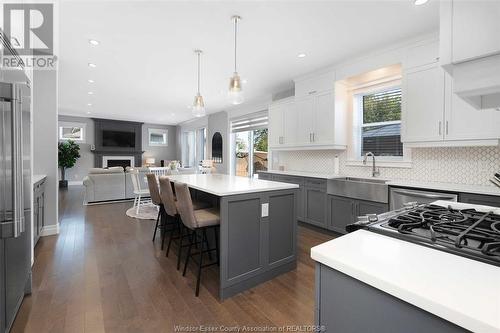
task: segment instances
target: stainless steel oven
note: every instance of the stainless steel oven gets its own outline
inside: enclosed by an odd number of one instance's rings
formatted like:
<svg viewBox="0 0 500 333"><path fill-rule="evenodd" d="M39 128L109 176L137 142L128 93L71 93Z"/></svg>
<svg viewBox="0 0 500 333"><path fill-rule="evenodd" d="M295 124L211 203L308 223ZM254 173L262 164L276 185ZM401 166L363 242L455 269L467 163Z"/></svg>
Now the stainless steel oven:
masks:
<svg viewBox="0 0 500 333"><path fill-rule="evenodd" d="M458 198L458 194L454 193L448 193L431 191L427 191L417 190L405 188L400 188L390 187L390 210L394 210L398 209L403 208L405 203L412 202L425 203L429 203L433 202L437 200L443 200L457 202Z"/></svg>

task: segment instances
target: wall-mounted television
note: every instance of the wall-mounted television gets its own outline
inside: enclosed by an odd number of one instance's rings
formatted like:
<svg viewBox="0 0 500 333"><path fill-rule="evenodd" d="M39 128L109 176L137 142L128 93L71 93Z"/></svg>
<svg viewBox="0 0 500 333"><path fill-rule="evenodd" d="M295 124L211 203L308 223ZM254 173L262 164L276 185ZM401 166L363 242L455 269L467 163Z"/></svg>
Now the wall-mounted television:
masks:
<svg viewBox="0 0 500 333"><path fill-rule="evenodd" d="M102 146L107 147L116 147L131 148L135 148L135 132L124 131L106 130L102 130Z"/></svg>

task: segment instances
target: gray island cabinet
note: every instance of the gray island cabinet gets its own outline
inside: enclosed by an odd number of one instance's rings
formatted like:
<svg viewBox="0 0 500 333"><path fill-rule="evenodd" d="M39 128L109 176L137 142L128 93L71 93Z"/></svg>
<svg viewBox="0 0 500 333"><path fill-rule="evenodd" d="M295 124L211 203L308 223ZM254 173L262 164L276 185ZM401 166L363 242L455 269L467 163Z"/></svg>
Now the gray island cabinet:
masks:
<svg viewBox="0 0 500 333"><path fill-rule="evenodd" d="M224 175L178 175L169 177L171 181L186 183L197 197L211 198L213 203L220 208L220 276L219 295L221 299L227 298L288 271L295 269L296 265L297 233L297 205L298 185L292 184Z"/></svg>

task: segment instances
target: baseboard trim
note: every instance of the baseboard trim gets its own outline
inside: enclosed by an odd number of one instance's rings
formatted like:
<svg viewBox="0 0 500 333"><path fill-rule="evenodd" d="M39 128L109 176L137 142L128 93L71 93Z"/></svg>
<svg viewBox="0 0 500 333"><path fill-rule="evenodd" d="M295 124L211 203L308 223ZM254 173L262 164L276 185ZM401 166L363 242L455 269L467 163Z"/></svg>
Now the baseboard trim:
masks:
<svg viewBox="0 0 500 333"><path fill-rule="evenodd" d="M68 185L71 186L79 185L77 186L79 186L83 185L83 180L81 181L68 181Z"/></svg>
<svg viewBox="0 0 500 333"><path fill-rule="evenodd" d="M40 235L41 236L46 236L55 235L59 233L59 223L55 224L57 225L50 225L42 227L42 229Z"/></svg>

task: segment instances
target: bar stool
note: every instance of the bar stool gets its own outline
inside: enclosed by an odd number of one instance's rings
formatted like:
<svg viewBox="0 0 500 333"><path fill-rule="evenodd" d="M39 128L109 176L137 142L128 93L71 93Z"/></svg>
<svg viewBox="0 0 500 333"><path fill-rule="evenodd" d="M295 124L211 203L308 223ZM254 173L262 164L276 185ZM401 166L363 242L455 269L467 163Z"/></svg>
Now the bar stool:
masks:
<svg viewBox="0 0 500 333"><path fill-rule="evenodd" d="M201 269L215 264L219 265L218 229L220 222L220 218L218 210L213 208L194 210L192 201L188 186L183 183L174 183L177 200L177 209L184 225L190 232L189 245L183 272L183 276L185 276L190 257L195 261L198 266L195 295L198 297L201 278ZM209 248L206 230L210 228L214 229L215 241L215 248ZM216 261L203 265L203 254L212 252L216 250ZM199 245L198 252L191 253L193 245ZM195 255L199 255L197 263ZM206 249L203 248L206 244Z"/></svg>
<svg viewBox="0 0 500 333"><path fill-rule="evenodd" d="M171 182L169 178L165 176L161 176L159 179L160 187L160 196L167 215L167 221L170 219L173 223L173 228L167 231L169 234L169 239L165 256L168 257L171 246L174 239L178 239L177 271L180 269L182 248L188 246L188 244L184 245L182 243L182 239L189 237L189 233L184 234L184 227L177 209L177 200L173 191ZM210 207L210 205L201 201L193 201L193 208L196 210ZM173 236L175 231L177 231L177 235Z"/></svg>
<svg viewBox="0 0 500 333"><path fill-rule="evenodd" d="M152 173L146 174L149 190L150 195L152 203L159 208L152 240L154 242L158 228L159 229L164 231L161 244L161 251L164 247L165 231L165 211L163 203L161 199L160 193L157 180L156 175ZM161 222L160 220L161 217Z"/></svg>

